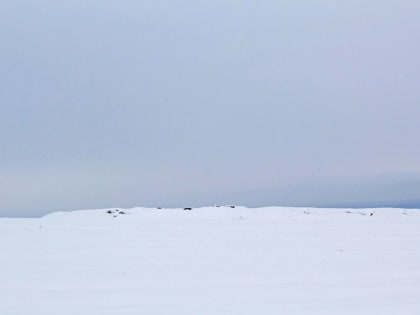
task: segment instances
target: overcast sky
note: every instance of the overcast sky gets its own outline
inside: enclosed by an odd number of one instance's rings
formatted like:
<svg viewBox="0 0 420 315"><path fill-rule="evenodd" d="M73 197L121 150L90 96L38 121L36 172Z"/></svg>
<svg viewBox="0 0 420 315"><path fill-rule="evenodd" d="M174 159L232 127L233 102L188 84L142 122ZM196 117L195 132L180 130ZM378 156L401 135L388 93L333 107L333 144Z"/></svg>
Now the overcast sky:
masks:
<svg viewBox="0 0 420 315"><path fill-rule="evenodd" d="M324 1L234 0L134 1L76 0L70 1L16 0L3 2L0 8L0 215L35 216L58 210L112 207L151 206L172 207L220 204L267 205L331 205L379 201L412 200L420 197L420 0Z"/></svg>

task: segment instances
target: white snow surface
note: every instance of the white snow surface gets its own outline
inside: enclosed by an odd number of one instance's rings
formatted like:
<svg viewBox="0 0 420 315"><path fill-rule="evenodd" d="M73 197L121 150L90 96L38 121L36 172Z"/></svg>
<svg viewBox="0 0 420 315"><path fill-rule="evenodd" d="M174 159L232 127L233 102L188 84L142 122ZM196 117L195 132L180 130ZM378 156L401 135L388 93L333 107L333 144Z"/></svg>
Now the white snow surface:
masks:
<svg viewBox="0 0 420 315"><path fill-rule="evenodd" d="M62 315L127 314L268 315L293 314L300 315L317 314L420 315L420 210L388 209L350 209L207 207L190 210L138 208L124 209L110 213L105 209L54 213L38 219L0 219L0 314Z"/></svg>

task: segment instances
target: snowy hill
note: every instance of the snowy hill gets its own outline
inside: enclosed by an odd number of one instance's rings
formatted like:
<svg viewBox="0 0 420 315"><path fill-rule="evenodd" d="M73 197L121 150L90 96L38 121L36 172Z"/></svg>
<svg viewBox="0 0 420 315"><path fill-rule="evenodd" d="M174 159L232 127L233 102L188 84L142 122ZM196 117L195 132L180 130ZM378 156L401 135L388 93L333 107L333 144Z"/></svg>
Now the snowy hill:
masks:
<svg viewBox="0 0 420 315"><path fill-rule="evenodd" d="M38 219L0 219L0 314L62 315L66 314L183 314L218 315L345 314L420 315L420 210L388 209L345 209L279 208L208 207L188 210L180 209L105 209L54 213Z"/></svg>

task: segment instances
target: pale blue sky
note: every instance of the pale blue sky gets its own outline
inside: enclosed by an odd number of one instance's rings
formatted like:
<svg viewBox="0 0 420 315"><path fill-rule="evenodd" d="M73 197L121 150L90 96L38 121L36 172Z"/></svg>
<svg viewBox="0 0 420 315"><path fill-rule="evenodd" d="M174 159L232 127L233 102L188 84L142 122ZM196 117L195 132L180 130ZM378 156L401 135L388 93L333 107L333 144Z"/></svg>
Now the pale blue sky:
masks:
<svg viewBox="0 0 420 315"><path fill-rule="evenodd" d="M0 5L0 70L0 215L40 215L50 211L119 206L192 206L229 203L249 205L329 205L371 202L389 202L420 199L420 57L420 1L219 1L99 1L95 0L55 1L15 0Z"/></svg>

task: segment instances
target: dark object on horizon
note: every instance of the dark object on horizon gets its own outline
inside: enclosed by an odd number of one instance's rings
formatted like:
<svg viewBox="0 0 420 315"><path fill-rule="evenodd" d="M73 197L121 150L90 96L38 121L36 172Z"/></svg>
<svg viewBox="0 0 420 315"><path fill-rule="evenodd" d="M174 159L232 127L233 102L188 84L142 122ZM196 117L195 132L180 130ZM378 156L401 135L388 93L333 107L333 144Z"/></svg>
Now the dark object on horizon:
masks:
<svg viewBox="0 0 420 315"><path fill-rule="evenodd" d="M192 208L184 208L184 210L192 210Z"/></svg>
<svg viewBox="0 0 420 315"><path fill-rule="evenodd" d="M370 216L373 216L375 214L372 212L371 211Z"/></svg>
<svg viewBox="0 0 420 315"><path fill-rule="evenodd" d="M235 208L235 206L233 205L228 206L231 208Z"/></svg>
<svg viewBox="0 0 420 315"><path fill-rule="evenodd" d="M105 212L108 214L114 214L114 218L115 217L119 214L125 214L127 213L123 211L118 209L113 209L115 210L109 210Z"/></svg>

